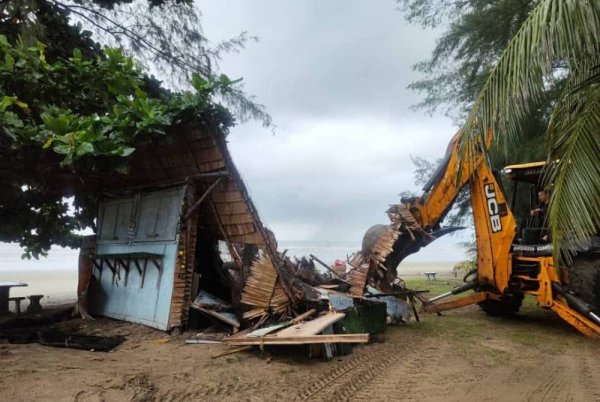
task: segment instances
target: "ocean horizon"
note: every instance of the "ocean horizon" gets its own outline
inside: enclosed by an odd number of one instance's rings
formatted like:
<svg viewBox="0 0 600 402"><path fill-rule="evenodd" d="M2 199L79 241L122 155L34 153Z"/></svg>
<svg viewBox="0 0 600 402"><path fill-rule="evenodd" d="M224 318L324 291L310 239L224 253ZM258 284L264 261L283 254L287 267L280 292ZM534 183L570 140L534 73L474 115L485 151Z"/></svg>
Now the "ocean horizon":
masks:
<svg viewBox="0 0 600 402"><path fill-rule="evenodd" d="M22 259L23 251L17 243L0 243L0 272L21 271L67 271L76 272L79 250L59 247L52 248L47 257L41 257L37 259ZM299 258L313 254L326 263L331 264L337 259L345 260L361 247L360 243L349 241L329 241L283 240L278 242L278 249L282 251L286 250L289 257ZM450 263L454 264L462 260L458 258L448 258L448 254L440 253L430 253L425 250L407 258L403 264L408 265L420 265L430 263Z"/></svg>
<svg viewBox="0 0 600 402"><path fill-rule="evenodd" d="M57 247L53 248L49 253L48 257L40 257L40 259L22 259L23 250L16 243L0 243L0 281L24 281L29 287L20 287L11 289L11 296L25 296L31 294L45 294L43 301L45 305L74 300L76 296L77 276L77 267L79 250ZM312 254L331 266L336 259L344 260L353 253L359 250L360 245L355 242L345 241L278 241L278 250L287 250L287 256L298 258ZM432 260L423 260L429 253L422 253L421 255L408 257L398 268L399 276L421 275L425 272L430 271L441 273L449 273L457 262L448 259ZM442 258L447 254L432 252ZM317 269L324 271L324 268L317 264Z"/></svg>

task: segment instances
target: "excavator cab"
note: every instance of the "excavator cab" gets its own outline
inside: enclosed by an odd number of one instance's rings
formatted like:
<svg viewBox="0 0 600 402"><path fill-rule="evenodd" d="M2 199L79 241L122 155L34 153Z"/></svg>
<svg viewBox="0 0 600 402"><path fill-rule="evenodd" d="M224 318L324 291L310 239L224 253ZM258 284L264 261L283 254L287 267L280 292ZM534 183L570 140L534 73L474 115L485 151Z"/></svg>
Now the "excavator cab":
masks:
<svg viewBox="0 0 600 402"><path fill-rule="evenodd" d="M552 254L547 221L543 203L539 198L538 194L544 191L541 181L546 165L544 161L506 166L502 171L503 177L507 179L511 184L508 189L511 210L514 214L517 225L517 235L514 241L513 251L517 254L529 256L547 256Z"/></svg>

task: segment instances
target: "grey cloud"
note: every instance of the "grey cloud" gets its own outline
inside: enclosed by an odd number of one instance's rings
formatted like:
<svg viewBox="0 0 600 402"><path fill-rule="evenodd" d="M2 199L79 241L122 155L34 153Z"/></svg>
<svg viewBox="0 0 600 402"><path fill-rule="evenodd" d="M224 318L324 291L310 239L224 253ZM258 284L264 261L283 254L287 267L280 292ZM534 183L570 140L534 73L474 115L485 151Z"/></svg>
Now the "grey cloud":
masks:
<svg viewBox="0 0 600 402"><path fill-rule="evenodd" d="M254 121L234 128L229 138L232 154L264 221L271 226L280 240L348 240L359 244L362 234L372 224L386 222L385 208L396 201L401 190L418 190L413 182L410 154L439 159L454 131L449 120L443 117L429 117L408 108L419 100L405 87L417 77L411 69L412 63L426 58L434 45L435 32L425 32L407 25L391 0L370 1L348 0L327 1L311 0L283 1L210 0L198 3L204 15L204 30L215 42L233 36L243 30L260 37L260 41L238 54L227 56L221 63L222 71L233 77L243 77L247 91L267 106L277 125L275 136ZM460 253L445 240L436 251L453 259ZM427 247L436 252L434 245Z"/></svg>
<svg viewBox="0 0 600 402"><path fill-rule="evenodd" d="M220 40L246 29L261 39L259 43L250 45L240 54L229 57L221 63L223 70L233 76L243 76L248 92L257 94L273 114L285 118L302 112L315 116L338 116L347 113L360 113L376 115L405 116L412 113L407 107L415 102L415 95L404 88L417 76L411 69L412 64L424 58L431 49L435 36L434 32L421 30L405 23L400 13L395 10L393 1L344 0L340 1L239 1L201 2L205 27L210 37L217 36Z"/></svg>

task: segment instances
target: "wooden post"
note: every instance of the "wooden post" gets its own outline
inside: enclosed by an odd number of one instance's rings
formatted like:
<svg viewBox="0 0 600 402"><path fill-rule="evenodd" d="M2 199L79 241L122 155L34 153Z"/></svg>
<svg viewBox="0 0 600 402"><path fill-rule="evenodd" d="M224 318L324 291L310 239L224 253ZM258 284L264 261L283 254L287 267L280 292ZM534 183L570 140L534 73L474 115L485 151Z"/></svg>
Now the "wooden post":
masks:
<svg viewBox="0 0 600 402"><path fill-rule="evenodd" d="M331 273L334 275L336 276L334 277L340 278L340 275L336 272L334 270L321 260L312 254L309 254L310 257L324 267Z"/></svg>
<svg viewBox="0 0 600 402"><path fill-rule="evenodd" d="M222 181L223 177L219 177L202 195L187 212L185 218L184 216L184 220L187 220L196 210L201 204L204 200L221 181Z"/></svg>
<svg viewBox="0 0 600 402"><path fill-rule="evenodd" d="M220 231L224 238L227 244L229 251L237 266L241 268L242 266L242 260L237 251L231 242L221 222L219 214L212 200L210 200L210 204Z"/></svg>

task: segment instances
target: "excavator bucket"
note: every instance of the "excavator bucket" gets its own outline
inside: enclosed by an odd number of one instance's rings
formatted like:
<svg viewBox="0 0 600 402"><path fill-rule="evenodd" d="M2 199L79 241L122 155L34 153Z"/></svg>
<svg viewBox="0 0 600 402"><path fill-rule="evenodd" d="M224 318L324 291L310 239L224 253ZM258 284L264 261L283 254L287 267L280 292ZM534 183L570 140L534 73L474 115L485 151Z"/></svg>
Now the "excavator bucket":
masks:
<svg viewBox="0 0 600 402"><path fill-rule="evenodd" d="M388 225L378 224L368 229L363 238L362 247L362 254L370 264L370 276L382 289L389 288L397 276L397 267L406 257L416 252L436 239L444 235L465 228L463 227L444 227L431 232L424 231L403 203L392 207L387 211L393 223Z"/></svg>

